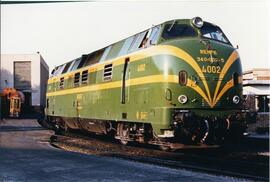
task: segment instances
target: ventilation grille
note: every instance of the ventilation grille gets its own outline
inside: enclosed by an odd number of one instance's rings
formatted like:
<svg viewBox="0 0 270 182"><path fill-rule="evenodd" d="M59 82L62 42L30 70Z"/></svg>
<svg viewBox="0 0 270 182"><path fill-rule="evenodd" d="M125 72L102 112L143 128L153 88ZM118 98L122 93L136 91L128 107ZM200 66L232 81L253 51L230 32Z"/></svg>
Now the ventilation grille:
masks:
<svg viewBox="0 0 270 182"><path fill-rule="evenodd" d="M64 77L63 77L59 79L61 80L60 81L59 88L62 89L64 88Z"/></svg>
<svg viewBox="0 0 270 182"><path fill-rule="evenodd" d="M82 72L82 79L81 77L82 84L87 84L88 76L88 70L86 70Z"/></svg>
<svg viewBox="0 0 270 182"><path fill-rule="evenodd" d="M108 81L112 80L112 64L107 64L109 65L105 65L104 68L104 72L103 77L104 81Z"/></svg>
<svg viewBox="0 0 270 182"><path fill-rule="evenodd" d="M80 73L76 73L74 77L74 86L79 86L80 78Z"/></svg>

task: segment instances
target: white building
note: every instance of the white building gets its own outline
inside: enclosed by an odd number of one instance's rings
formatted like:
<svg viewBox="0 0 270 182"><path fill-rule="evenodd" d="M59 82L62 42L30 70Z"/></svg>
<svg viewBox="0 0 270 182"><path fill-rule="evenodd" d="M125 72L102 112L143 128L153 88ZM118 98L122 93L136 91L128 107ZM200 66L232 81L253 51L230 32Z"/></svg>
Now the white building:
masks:
<svg viewBox="0 0 270 182"><path fill-rule="evenodd" d="M255 69L252 69L244 72L243 75L243 93L245 96L245 103L244 101L245 106L249 111L248 116L249 114L250 118L247 117L247 121L249 122L249 126L248 130L249 132L260 131L257 129L261 128L264 131L269 130L270 118L270 114L269 110L270 106L270 69L264 68L259 68Z"/></svg>
<svg viewBox="0 0 270 182"><path fill-rule="evenodd" d="M25 97L25 104L27 111L29 108L38 109L42 109L45 105L47 84L47 80L49 76L49 68L45 61L39 53L34 54L1 54L0 65L0 93L4 88L9 87L14 88L24 93Z"/></svg>
<svg viewBox="0 0 270 182"><path fill-rule="evenodd" d="M243 75L243 94L248 96L252 95L256 97L253 109L254 109L258 112L269 112L269 104L270 92L270 69L264 68L259 68L255 69L252 69L244 72Z"/></svg>

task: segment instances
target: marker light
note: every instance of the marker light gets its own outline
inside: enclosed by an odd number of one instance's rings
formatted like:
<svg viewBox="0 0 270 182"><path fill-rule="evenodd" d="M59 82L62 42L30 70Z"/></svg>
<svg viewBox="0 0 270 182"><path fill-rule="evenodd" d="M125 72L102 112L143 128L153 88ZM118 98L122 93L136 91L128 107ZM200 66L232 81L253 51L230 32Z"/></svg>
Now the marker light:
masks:
<svg viewBox="0 0 270 182"><path fill-rule="evenodd" d="M238 104L240 100L239 96L235 95L233 98L233 102L234 104Z"/></svg>
<svg viewBox="0 0 270 182"><path fill-rule="evenodd" d="M202 18L198 17L194 17L192 20L193 26L194 24L197 28L201 28L203 26L203 22Z"/></svg>
<svg viewBox="0 0 270 182"><path fill-rule="evenodd" d="M178 101L182 104L185 104L188 100L187 96L185 95L181 95L178 97Z"/></svg>

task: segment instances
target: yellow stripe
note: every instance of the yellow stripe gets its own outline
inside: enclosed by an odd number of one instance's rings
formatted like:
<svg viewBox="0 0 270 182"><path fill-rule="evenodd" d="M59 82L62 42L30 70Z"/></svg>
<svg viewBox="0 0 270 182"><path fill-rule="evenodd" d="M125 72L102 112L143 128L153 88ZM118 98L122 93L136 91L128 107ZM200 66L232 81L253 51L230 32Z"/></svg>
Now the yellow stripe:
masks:
<svg viewBox="0 0 270 182"><path fill-rule="evenodd" d="M216 87L214 96L213 101L215 103L217 102L216 99L218 92L220 88L221 82L229 69L233 63L237 60L239 56L237 52L238 51L233 51L233 52L228 59L223 68L219 76L218 82Z"/></svg>
<svg viewBox="0 0 270 182"><path fill-rule="evenodd" d="M114 82L106 83L89 86L82 87L63 90L58 91L49 93L47 93L47 97L51 96L55 96L71 94L76 94L90 91L94 91L108 89L115 88L119 88L123 85L121 81L116 81ZM152 75L154 76L150 76L138 78L127 80L127 86L131 86L144 84L157 83L178 83L178 75ZM201 88L197 86L193 86L196 85L194 81L188 79L187 86L193 89L203 97L211 107L211 104L209 100Z"/></svg>
<svg viewBox="0 0 270 182"><path fill-rule="evenodd" d="M122 82L120 81L114 81L116 82L111 82L107 83L99 84L88 86L81 87L69 89L56 91L54 92L47 93L47 96L57 96L61 95L74 94L91 91L101 90L115 88L119 88L122 86ZM143 84L156 83L161 83L165 82L170 83L178 83L178 75L152 75L154 76L150 76L138 78L127 80L127 86L139 85Z"/></svg>
<svg viewBox="0 0 270 182"><path fill-rule="evenodd" d="M73 94L85 92L99 90L114 88L122 86L121 85L121 81L118 81L114 82L106 83L104 84L94 85L82 87L68 89L56 91L55 92L51 92L47 93L48 98L50 96L57 96L62 95Z"/></svg>
<svg viewBox="0 0 270 182"><path fill-rule="evenodd" d="M213 104L213 106L216 105L216 104L219 100L224 94L225 93L232 87L233 87L233 79L229 80L231 81L228 81L222 89L220 93L218 94L217 98Z"/></svg>
<svg viewBox="0 0 270 182"><path fill-rule="evenodd" d="M166 54L170 54L169 53L181 59L187 63L192 66L192 67L201 78L205 78L203 73L200 67L194 59L186 52L181 49L180 49L176 47L171 46L167 46L168 48L168 53ZM202 80L202 81L206 90L208 98L208 101L212 102L208 85L205 79Z"/></svg>
<svg viewBox="0 0 270 182"><path fill-rule="evenodd" d="M88 69L90 73L91 72L102 70L104 69L104 65L111 63L115 66L123 64L126 57L130 57L130 62L137 61L149 57L157 55L171 55L179 58L184 61L192 67L201 78L204 78L204 75L200 67L190 54L179 48L173 46L165 45L158 45L160 46L155 46L145 49L120 57L110 60L106 61L105 63L101 63L87 67L68 73L55 77L53 77L48 80L48 84L56 82L62 77L67 78L73 77L75 72L81 72ZM207 96L204 92L199 86L193 87L195 83L189 79L187 85L198 93L206 100L210 107L214 107L217 102L228 89L232 87L231 85L229 88L228 82L224 87L218 95L218 93L220 88L221 82L232 64L238 59L238 54L235 50L230 56L224 66L219 76L219 79L214 94L214 98L211 97L208 85L205 79L202 79L203 84L207 93ZM47 96L52 96L61 95L91 91L107 89L121 87L122 81L116 81L114 82L104 83L93 85L75 88L57 91L55 92L47 93ZM150 83L167 82L174 83L178 83L178 75L154 75L150 76L131 79L126 81L128 86L144 84Z"/></svg>
<svg viewBox="0 0 270 182"><path fill-rule="evenodd" d="M47 93L47 97L71 94L75 94L92 91L102 90L114 88L119 88L123 85L121 81L114 81L116 82L112 82L94 85L88 86L69 89L56 91L54 92ZM127 80L127 86L131 86L144 84L157 83L178 83L178 75L152 75L154 76L150 76L138 78ZM214 107L223 94L229 89L233 86L233 80L230 80L223 88L219 94L215 102L212 104L203 91L199 86L197 86L195 82L189 79L188 78L187 86L194 90L203 97L210 107Z"/></svg>
<svg viewBox="0 0 270 182"><path fill-rule="evenodd" d="M195 82L189 79L188 78L187 86L191 88L201 95L204 99L208 103L210 107L213 107L211 104L210 100L209 100L203 91L199 86L197 86Z"/></svg>
<svg viewBox="0 0 270 182"><path fill-rule="evenodd" d="M103 63L100 63L79 69L76 70L68 73L62 74L58 76L53 77L48 80L48 84L50 84L59 81L63 76L66 80L66 78L73 77L75 73L80 72L81 72L88 69L90 71L88 72L93 72L103 70L105 65L108 64L113 63L113 66L116 66L124 64L125 58L129 57L131 62L139 60L155 55L160 54L156 52L159 46L154 46L147 49L140 50L136 52L119 57L115 58L116 59L107 60Z"/></svg>
<svg viewBox="0 0 270 182"><path fill-rule="evenodd" d="M165 82L172 83L178 83L178 75L153 75L155 76L140 77L142 78L129 79L131 80L127 81L127 86L131 86L144 84L155 83L167 83Z"/></svg>
<svg viewBox="0 0 270 182"><path fill-rule="evenodd" d="M147 49L145 49L114 59L107 61L105 62L107 63L102 63L88 67L84 68L56 77L54 77L48 80L48 84L53 83L57 81L64 76L65 79L69 77L73 77L74 73L79 71L81 72L88 69L91 73L91 70L102 70L104 69L104 65L113 62L114 67L115 66L119 65L124 64L124 58L128 57L130 58L130 62L136 61L147 58L152 56L165 54L170 55L172 55L181 59L193 67L193 68L201 78L204 78L204 74L203 74L201 69L195 60L186 52L179 48L173 46L165 45L161 45L157 46L153 46ZM209 89L205 79L202 81L207 92L208 98L212 103Z"/></svg>

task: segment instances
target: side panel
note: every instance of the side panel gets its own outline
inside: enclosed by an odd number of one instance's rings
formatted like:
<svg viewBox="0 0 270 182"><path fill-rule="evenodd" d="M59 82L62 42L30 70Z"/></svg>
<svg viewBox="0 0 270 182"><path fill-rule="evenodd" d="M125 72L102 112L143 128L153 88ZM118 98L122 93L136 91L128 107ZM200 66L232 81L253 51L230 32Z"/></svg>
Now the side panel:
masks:
<svg viewBox="0 0 270 182"><path fill-rule="evenodd" d="M50 84L47 96L51 102L56 104L52 108L48 107L49 115L70 117L89 118L99 120L107 120L137 122L151 123L156 133L160 134L162 129L166 129L170 128L172 120L172 114L174 109L192 109L200 115L204 115L208 113L198 109L209 109L210 105L206 102L204 97L202 97L202 93L206 91L204 83L208 84L210 92L211 99L215 92L217 81L212 81L219 76L216 74L209 74L204 77L199 77L198 68L194 67L195 63L200 67L205 65L197 62L190 64L190 59L184 51L172 46L168 48L166 46L156 50L156 52L152 51L148 54L139 54L135 56L130 56L130 61L126 69L125 81L125 104L122 103L123 79L123 72L125 69L125 57L120 58L113 62L112 71L112 79L108 81L103 80L105 64L96 66L98 68L86 68L90 71L88 84L78 87L73 86L74 77L70 74L65 80L65 88L61 90L59 86L60 77L55 83ZM241 84L240 84L223 93L219 101L213 108L220 110L228 108L233 111L239 109L239 105L233 105L230 98L235 93L239 94L241 91ZM239 61L235 61L227 72L228 73L221 81L221 88L225 87L227 82L235 71L239 72ZM184 69L189 73L188 77L194 84L183 86L179 85L178 75L179 71ZM185 104L180 104L178 100L179 95L187 95L189 101ZM230 55L229 50L223 56L226 60ZM171 98L165 98L169 88L170 92ZM213 112L214 115L222 115L224 112ZM197 53L193 55L199 55L197 48Z"/></svg>

